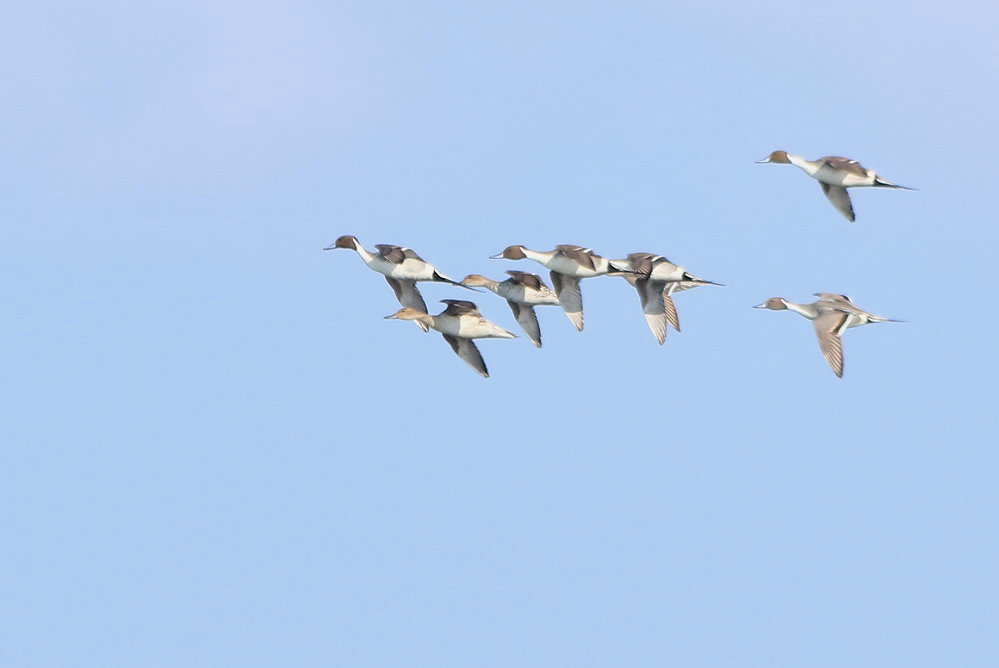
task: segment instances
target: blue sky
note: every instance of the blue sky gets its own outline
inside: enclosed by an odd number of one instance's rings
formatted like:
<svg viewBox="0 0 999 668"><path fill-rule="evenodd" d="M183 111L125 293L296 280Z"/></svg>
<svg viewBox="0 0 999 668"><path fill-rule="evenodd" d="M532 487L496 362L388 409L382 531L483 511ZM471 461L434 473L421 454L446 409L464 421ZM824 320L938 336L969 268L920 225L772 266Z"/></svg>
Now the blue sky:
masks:
<svg viewBox="0 0 999 668"><path fill-rule="evenodd" d="M7 666L993 666L999 660L996 514L995 316L987 290L997 282L994 205L999 12L989 3L880 3L835 9L799 3L627 3L180 2L23 3L8 8L0 32L4 141L2 223L3 376L0 664ZM321 247L349 232L364 242L409 245L453 277L538 266L485 259L508 245L582 244L613 258L635 251L660 252L724 286L678 296L683 332L656 346L630 287L616 278L583 282L588 328L580 335L557 309L541 310L544 350L524 339L480 343L493 377L484 381L459 361L440 337L382 317L398 308L386 284L348 252L322 253ZM830 373L803 318L749 308L773 295L806 302L814 291L844 292L874 312L909 321L851 330L845 337L846 377ZM778 147L805 156L846 155L919 192L855 190L856 224L847 223L798 169L752 163ZM514 329L506 304L487 292L474 297L486 315ZM422 290L429 303L471 293L433 284Z"/></svg>

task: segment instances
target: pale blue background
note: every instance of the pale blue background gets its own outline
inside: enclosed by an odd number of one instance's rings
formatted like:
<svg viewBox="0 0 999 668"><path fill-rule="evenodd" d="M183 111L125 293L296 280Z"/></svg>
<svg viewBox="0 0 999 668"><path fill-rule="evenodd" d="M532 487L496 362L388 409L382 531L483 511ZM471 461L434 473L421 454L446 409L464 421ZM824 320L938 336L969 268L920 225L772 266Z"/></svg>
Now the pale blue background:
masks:
<svg viewBox="0 0 999 668"><path fill-rule="evenodd" d="M996 311L997 10L992 2L749 3L181 2L18 3L5 5L0 31L2 383L0 666L51 666L993 666L998 665ZM582 243L609 257L641 250L667 254L695 273L727 284L678 297L684 331L659 348L645 326L633 290L616 278L584 282L588 329L579 335L555 309L540 312L546 347L539 352L525 339L480 344L494 376L485 381L460 362L439 337L381 317L398 308L389 288L350 253L319 250L345 232L364 242L409 245L453 277L538 266L485 260L508 244ZM874 312L910 321L852 330L846 337L846 378L832 376L804 319L748 308L775 294L805 302L817 290L844 292ZM855 190L856 224L845 222L801 171L752 163L778 147L806 156L844 154L919 192ZM514 328L506 304L487 292L474 297L488 316ZM472 293L433 284L423 289L429 303Z"/></svg>

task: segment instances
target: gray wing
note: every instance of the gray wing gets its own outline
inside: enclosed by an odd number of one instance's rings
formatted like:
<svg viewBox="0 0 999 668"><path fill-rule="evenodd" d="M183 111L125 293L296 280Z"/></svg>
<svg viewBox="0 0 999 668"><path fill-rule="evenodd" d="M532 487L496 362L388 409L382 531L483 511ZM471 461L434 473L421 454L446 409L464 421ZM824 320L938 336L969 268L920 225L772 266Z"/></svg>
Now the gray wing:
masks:
<svg viewBox="0 0 999 668"><path fill-rule="evenodd" d="M594 255L590 250L578 246L568 245L557 245L556 250L564 256L576 262L581 266L595 270Z"/></svg>
<svg viewBox="0 0 999 668"><path fill-rule="evenodd" d="M679 287L679 282L669 282L663 288L661 292L664 308L666 318L670 325L678 332L680 332L680 325L678 315L672 295Z"/></svg>
<svg viewBox="0 0 999 668"><path fill-rule="evenodd" d="M546 289L548 287L538 275L526 272L511 270L505 272L512 277L513 281L523 286L537 290Z"/></svg>
<svg viewBox="0 0 999 668"><path fill-rule="evenodd" d="M667 318L664 306L663 292L659 283L646 279L637 279L634 284L639 294L644 314L648 325L660 345L664 344L667 334Z"/></svg>
<svg viewBox="0 0 999 668"><path fill-rule="evenodd" d="M485 363L477 347L471 339L457 337L446 334L442 334L443 338L448 342L456 354L484 377L488 378L489 374Z"/></svg>
<svg viewBox="0 0 999 668"><path fill-rule="evenodd" d="M530 305L523 305L512 301L507 301L517 321L525 333L537 347L542 348L540 327L534 308Z"/></svg>
<svg viewBox="0 0 999 668"><path fill-rule="evenodd" d="M820 348L827 362L837 377L842 377L844 364L841 336L848 323L849 314L835 310L830 310L822 313L812 322L819 342Z"/></svg>
<svg viewBox="0 0 999 668"><path fill-rule="evenodd" d="M448 305L441 315L450 315L454 316L469 315L481 315L476 304L470 301L462 300L445 299L440 302Z"/></svg>
<svg viewBox="0 0 999 668"><path fill-rule="evenodd" d="M814 295L818 297L822 300L831 301L843 301L852 304L852 301L850 297L846 295L834 293L827 293L821 292L819 293L814 293Z"/></svg>
<svg viewBox="0 0 999 668"><path fill-rule="evenodd" d="M382 258L389 262L400 264L407 258L406 251L409 250L399 246L384 244L379 244L375 246Z"/></svg>
<svg viewBox="0 0 999 668"><path fill-rule="evenodd" d="M823 192L836 209L842 213L849 221L854 222L855 218L851 200L846 188L827 184L823 182L819 182Z"/></svg>
<svg viewBox="0 0 999 668"><path fill-rule="evenodd" d="M631 271L639 275L648 276L651 272L653 268L653 261L659 257L650 253L632 253L627 256Z"/></svg>
<svg viewBox="0 0 999 668"><path fill-rule="evenodd" d="M579 331L584 330L584 322L583 307L580 288L580 279L560 274L552 271L550 275L560 303L570 320Z"/></svg>
<svg viewBox="0 0 999 668"><path fill-rule="evenodd" d="M398 300L402 306L413 308L427 314L427 307L414 281L402 279L395 279L385 275L385 279L392 288ZM419 321L412 321L417 325L426 333L429 329L427 325Z"/></svg>
<svg viewBox="0 0 999 668"><path fill-rule="evenodd" d="M867 176L867 171L858 161L840 156L827 156L821 159L823 163L834 169L844 171L862 176Z"/></svg>

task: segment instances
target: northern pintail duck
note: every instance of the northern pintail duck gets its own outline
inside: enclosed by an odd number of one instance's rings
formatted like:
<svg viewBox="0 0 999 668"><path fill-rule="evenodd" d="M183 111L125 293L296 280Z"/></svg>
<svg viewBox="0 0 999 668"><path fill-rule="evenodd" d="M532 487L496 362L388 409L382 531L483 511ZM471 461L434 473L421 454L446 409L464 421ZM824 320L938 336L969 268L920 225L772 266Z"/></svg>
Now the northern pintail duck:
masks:
<svg viewBox="0 0 999 668"><path fill-rule="evenodd" d="M841 337L845 329L878 322L901 322L899 321L869 313L855 306L848 296L832 293L814 293L820 300L807 304L798 304L780 297L773 297L753 308L776 310L791 310L807 318L812 321L823 355L837 377L842 377L844 364Z"/></svg>
<svg viewBox="0 0 999 668"><path fill-rule="evenodd" d="M513 339L515 335L483 317L475 304L469 301L445 299L440 301L448 306L439 315L430 315L423 311L410 307L403 307L394 314L385 317L388 319L398 319L418 322L441 333L443 337L450 345L456 354L484 377L489 377L488 370L479 350L472 340L480 338L498 338Z"/></svg>
<svg viewBox="0 0 999 668"><path fill-rule="evenodd" d="M416 285L419 281L429 281L442 282L461 286L460 283L442 274L432 265L424 260L411 249L395 245L383 244L376 245L377 253L373 253L365 249L353 235L344 235L322 250L349 249L356 251L369 268L384 275L401 305L426 312L427 307ZM428 331L427 327L422 321L416 321L423 331Z"/></svg>
<svg viewBox="0 0 999 668"><path fill-rule="evenodd" d="M559 301L569 319L580 332L584 327L583 305L579 283L581 279L595 277L613 273L620 273L619 269L613 267L608 259L595 254L592 250L574 245L558 245L553 251L538 251L528 249L521 245L512 245L491 258L516 260L531 259L548 268Z"/></svg>
<svg viewBox="0 0 999 668"><path fill-rule="evenodd" d="M632 253L622 260L612 260L611 265L625 272L620 275L638 290L642 308L651 331L661 345L665 342L668 322L676 331L680 331L678 315L672 295L676 292L704 285L722 285L718 283L698 278L664 257L650 253Z"/></svg>
<svg viewBox="0 0 999 668"><path fill-rule="evenodd" d="M511 277L503 281L495 281L481 275L473 274L466 276L461 282L464 286L483 287L504 298L508 303L517 321L533 343L538 347L542 347L540 328L534 308L539 305L560 305L557 294L548 287L537 274L510 270L505 272Z"/></svg>
<svg viewBox="0 0 999 668"><path fill-rule="evenodd" d="M866 169L855 160L837 156L827 156L814 161L778 150L756 163L794 164L813 178L819 181L823 192L836 209L852 222L856 220L847 187L881 187L908 190L914 189L892 183L881 177L873 170Z"/></svg>

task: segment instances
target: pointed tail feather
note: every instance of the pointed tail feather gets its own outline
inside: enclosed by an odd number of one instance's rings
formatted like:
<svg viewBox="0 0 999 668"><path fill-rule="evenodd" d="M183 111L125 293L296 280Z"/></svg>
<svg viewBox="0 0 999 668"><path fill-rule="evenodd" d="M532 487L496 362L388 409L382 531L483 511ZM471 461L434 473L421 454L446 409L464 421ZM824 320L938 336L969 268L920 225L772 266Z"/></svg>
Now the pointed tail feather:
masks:
<svg viewBox="0 0 999 668"><path fill-rule="evenodd" d="M879 176L875 177L874 186L877 187L886 187L896 189L901 189L905 190L914 191L918 189L913 188L892 183Z"/></svg>

